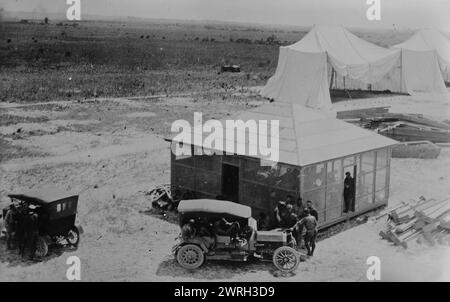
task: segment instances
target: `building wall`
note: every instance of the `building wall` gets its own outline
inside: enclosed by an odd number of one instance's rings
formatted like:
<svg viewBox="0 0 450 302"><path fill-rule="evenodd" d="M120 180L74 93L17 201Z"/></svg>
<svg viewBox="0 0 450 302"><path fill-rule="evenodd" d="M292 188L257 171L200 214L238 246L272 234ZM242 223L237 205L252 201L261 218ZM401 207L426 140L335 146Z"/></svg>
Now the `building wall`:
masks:
<svg viewBox="0 0 450 302"><path fill-rule="evenodd" d="M334 160L303 167L301 175L301 196L304 202L311 200L319 213L319 222L322 227L341 220L346 217L343 211L343 192L345 172L348 170L355 179L356 192L355 193L355 210L354 214L362 213L385 204L387 204L389 193L390 156L391 152L390 148L383 148Z"/></svg>
<svg viewBox="0 0 450 302"><path fill-rule="evenodd" d="M352 175L356 166L356 189L355 214L361 213L380 206L387 203L389 192L390 147L303 167L298 167L280 163L273 167L261 166L258 159L241 156L207 155L177 158L172 154L171 169L171 184L195 192L197 198L215 198L222 195L222 165L227 164L239 167L239 203L252 206L254 218L261 212L272 213L277 201L286 199L287 194L295 197L302 197L303 201L312 200L319 213L319 222L322 227L339 221L345 218L342 212L343 208L343 184L345 171L350 170Z"/></svg>

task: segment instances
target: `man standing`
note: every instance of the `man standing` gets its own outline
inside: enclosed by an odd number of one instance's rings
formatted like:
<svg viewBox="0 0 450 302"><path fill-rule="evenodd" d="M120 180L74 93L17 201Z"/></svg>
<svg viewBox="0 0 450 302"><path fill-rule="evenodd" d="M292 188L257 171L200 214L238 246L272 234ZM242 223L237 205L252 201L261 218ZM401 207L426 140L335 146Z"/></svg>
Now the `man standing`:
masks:
<svg viewBox="0 0 450 302"><path fill-rule="evenodd" d="M344 213L346 213L349 211L354 211L354 189L355 185L354 180L351 176L350 172L346 172L345 174L346 176L344 182Z"/></svg>
<svg viewBox="0 0 450 302"><path fill-rule="evenodd" d="M306 229L305 238L304 237L305 242L305 246L307 250L307 255L312 257L315 249L315 242L318 230L317 228L318 224L316 218L312 215L308 209L305 209L305 213L306 217L302 218L298 223L301 227Z"/></svg>
<svg viewBox="0 0 450 302"><path fill-rule="evenodd" d="M308 200L307 203L307 208L309 212L316 220L317 222L318 220L318 213L316 209L315 209L311 200ZM306 214L305 215L306 217Z"/></svg>
<svg viewBox="0 0 450 302"><path fill-rule="evenodd" d="M6 238L7 242L7 249L12 249L12 242L14 237L17 230L17 214L16 207L13 203L7 211L5 217Z"/></svg>

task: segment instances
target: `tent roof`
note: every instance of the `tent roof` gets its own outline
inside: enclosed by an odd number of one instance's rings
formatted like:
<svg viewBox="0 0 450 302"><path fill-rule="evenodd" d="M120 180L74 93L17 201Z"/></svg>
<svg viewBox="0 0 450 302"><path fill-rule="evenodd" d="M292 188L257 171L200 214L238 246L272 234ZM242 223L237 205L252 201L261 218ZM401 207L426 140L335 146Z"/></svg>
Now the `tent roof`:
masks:
<svg viewBox="0 0 450 302"><path fill-rule="evenodd" d="M260 92L265 97L274 99L278 102L283 102L301 105L316 109L332 109L329 91L328 66L332 66L334 70L338 75L367 84L377 83L399 63L401 49L386 49L363 40L341 27L319 26L314 26L309 33L305 35L303 39L294 44L280 48L278 63L275 73Z"/></svg>
<svg viewBox="0 0 450 302"><path fill-rule="evenodd" d="M395 48L401 48L411 50L419 51L423 51L436 50L440 58L446 65L450 66L450 40L437 30L433 29L422 29L417 32L414 35L404 42L393 46Z"/></svg>
<svg viewBox="0 0 450 302"><path fill-rule="evenodd" d="M312 28L310 32L303 37L303 39L293 44L285 47L292 50L309 53L320 53L325 52L334 59L345 65L372 64L377 62L388 56L397 54L399 50L393 49L387 49L368 42L358 37L342 27L317 25Z"/></svg>
<svg viewBox="0 0 450 302"><path fill-rule="evenodd" d="M339 158L354 154L385 147L396 144L396 141L337 119L317 110L307 108L299 105L286 103L270 103L238 114L232 119L245 121L252 120L279 120L279 162L299 166L304 166L320 162ZM249 133L247 130L245 144L248 150L250 143L248 139ZM237 146L237 133L235 134L233 144ZM227 125L224 121L222 124L225 130ZM256 157L263 158L262 156L254 156ZM242 155L248 155L244 154L236 153Z"/></svg>

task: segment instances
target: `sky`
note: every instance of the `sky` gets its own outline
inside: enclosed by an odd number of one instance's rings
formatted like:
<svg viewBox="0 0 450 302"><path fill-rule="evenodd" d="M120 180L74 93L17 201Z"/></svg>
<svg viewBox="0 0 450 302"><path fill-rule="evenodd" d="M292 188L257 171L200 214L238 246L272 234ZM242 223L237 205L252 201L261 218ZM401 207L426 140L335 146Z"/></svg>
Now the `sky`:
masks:
<svg viewBox="0 0 450 302"><path fill-rule="evenodd" d="M366 17L366 12L369 7L365 0L80 0L82 14L122 17L130 16L144 18L229 21L251 23L290 25L310 26L314 24L338 25L354 27L392 28L394 24L398 28L414 28L431 27L442 30L450 31L450 0L379 0L381 4L381 21L369 21ZM63 19L67 7L66 0L1 0L0 7L7 11L14 11L60 13Z"/></svg>

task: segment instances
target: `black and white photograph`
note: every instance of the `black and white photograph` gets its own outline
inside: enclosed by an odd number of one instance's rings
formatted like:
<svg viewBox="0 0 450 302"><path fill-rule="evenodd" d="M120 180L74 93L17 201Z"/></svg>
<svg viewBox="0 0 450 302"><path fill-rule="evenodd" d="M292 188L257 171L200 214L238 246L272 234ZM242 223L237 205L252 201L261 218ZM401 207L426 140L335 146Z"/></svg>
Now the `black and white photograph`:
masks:
<svg viewBox="0 0 450 302"><path fill-rule="evenodd" d="M171 285L160 292L169 297L276 297L282 293L277 284L305 282L450 282L450 0L441 0L1 0L0 5L0 282L163 282Z"/></svg>

